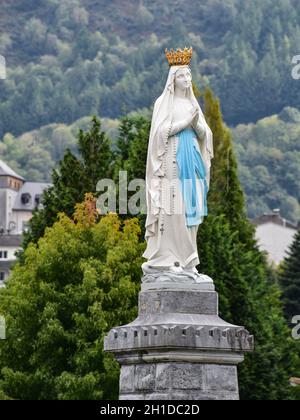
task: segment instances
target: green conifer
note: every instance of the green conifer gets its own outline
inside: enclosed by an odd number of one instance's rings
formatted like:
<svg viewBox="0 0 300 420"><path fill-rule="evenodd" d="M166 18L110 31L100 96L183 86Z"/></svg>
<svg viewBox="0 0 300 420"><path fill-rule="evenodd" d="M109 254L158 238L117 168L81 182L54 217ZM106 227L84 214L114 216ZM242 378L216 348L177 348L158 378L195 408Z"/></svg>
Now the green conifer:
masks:
<svg viewBox="0 0 300 420"><path fill-rule="evenodd" d="M300 230L296 235L294 241L291 246L288 252L288 256L284 260L281 267L280 271L279 280L281 288L283 293L282 298L284 305L284 310L286 318L290 325L294 316L300 315Z"/></svg>
<svg viewBox="0 0 300 420"><path fill-rule="evenodd" d="M29 223L29 230L25 233L23 243L24 250L30 242L37 242L39 238L43 236L46 227L50 227L57 219L58 212L65 212L69 217L73 214L75 204L83 201L85 194L89 192L96 193L96 186L98 181L104 178L109 178L112 174L112 169L113 155L110 145L110 141L101 129L101 122L93 116L90 130L86 132L80 130L78 136L78 147L79 157L75 156L69 149L66 150L64 157L60 163L58 169L53 170L52 175L52 181L53 185L44 192L42 199L42 208L35 210L32 218Z"/></svg>

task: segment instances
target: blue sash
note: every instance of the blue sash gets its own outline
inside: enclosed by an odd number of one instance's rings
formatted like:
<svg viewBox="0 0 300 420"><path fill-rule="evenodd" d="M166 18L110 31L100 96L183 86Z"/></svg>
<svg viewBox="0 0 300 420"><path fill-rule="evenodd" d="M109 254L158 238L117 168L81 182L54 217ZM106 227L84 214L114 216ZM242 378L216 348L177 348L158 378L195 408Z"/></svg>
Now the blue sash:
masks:
<svg viewBox="0 0 300 420"><path fill-rule="evenodd" d="M190 227L201 224L204 216L207 216L207 199L208 187L206 179L206 172L205 168L199 147L195 132L191 129L187 128L178 133L179 139L179 146L177 152L177 161L179 172L180 186L185 206L187 227ZM204 195L199 197L199 192L197 192L197 184L201 182L204 186Z"/></svg>

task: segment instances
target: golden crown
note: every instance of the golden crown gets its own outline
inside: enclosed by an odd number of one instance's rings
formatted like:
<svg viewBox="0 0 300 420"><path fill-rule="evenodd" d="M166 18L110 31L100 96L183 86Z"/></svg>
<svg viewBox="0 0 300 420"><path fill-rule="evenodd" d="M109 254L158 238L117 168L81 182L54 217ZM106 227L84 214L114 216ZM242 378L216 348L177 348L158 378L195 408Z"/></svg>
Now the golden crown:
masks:
<svg viewBox="0 0 300 420"><path fill-rule="evenodd" d="M175 50L171 49L172 50L165 49L165 54L169 63L169 66L188 65L190 64L191 59L193 51L193 47L187 48L186 46L183 50L179 49Z"/></svg>

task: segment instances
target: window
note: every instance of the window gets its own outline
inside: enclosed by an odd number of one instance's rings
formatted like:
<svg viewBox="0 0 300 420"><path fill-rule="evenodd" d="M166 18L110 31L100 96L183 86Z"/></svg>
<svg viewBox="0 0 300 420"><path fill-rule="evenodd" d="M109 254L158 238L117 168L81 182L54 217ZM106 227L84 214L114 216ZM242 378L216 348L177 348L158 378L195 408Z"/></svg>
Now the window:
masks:
<svg viewBox="0 0 300 420"><path fill-rule="evenodd" d="M22 204L27 205L29 205L31 202L31 195L28 193L23 193L21 196L21 200Z"/></svg>
<svg viewBox="0 0 300 420"><path fill-rule="evenodd" d="M8 257L8 252L6 251L1 251L0 249L0 259L7 259Z"/></svg>
<svg viewBox="0 0 300 420"><path fill-rule="evenodd" d="M4 282L5 278L5 272L0 272L0 282Z"/></svg>
<svg viewBox="0 0 300 420"><path fill-rule="evenodd" d="M40 205L41 201L41 194L37 194L36 196L35 194L35 205L38 206Z"/></svg>

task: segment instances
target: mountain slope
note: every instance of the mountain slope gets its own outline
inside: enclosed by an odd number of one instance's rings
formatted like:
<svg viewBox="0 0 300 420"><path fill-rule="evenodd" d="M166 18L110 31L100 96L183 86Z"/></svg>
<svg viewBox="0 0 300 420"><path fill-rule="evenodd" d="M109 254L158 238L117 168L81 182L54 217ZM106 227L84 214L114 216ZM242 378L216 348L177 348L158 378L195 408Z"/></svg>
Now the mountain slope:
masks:
<svg viewBox="0 0 300 420"><path fill-rule="evenodd" d="M279 112L286 106L298 106L300 97L300 83L291 78L291 58L299 52L300 26L300 3L296 0L284 0L276 2L270 0L245 2L238 0L210 0L186 2L182 0L114 0L109 2L102 0L2 0L0 20L0 53L7 58L8 78L0 81L0 139L6 133L20 134L50 123L70 123L86 115L97 114L103 117L115 118L138 108L150 107L163 88L167 74L168 68L163 52L165 47L193 45L195 51L192 64L194 79L200 87L209 83L220 98L226 122L230 125L251 122Z"/></svg>
<svg viewBox="0 0 300 420"><path fill-rule="evenodd" d="M240 179L247 197L248 214L251 218L279 207L284 217L296 222L300 219L300 135L300 112L293 108L285 108L281 113L261 120L257 124L239 125L233 130L233 134L238 158Z"/></svg>

